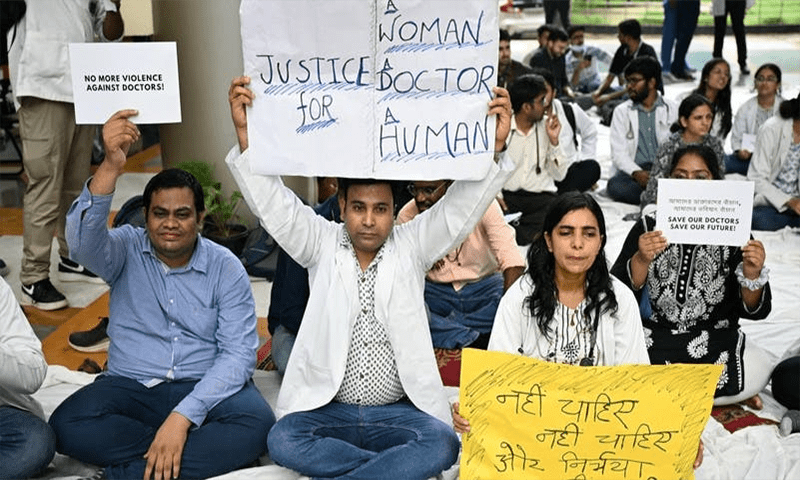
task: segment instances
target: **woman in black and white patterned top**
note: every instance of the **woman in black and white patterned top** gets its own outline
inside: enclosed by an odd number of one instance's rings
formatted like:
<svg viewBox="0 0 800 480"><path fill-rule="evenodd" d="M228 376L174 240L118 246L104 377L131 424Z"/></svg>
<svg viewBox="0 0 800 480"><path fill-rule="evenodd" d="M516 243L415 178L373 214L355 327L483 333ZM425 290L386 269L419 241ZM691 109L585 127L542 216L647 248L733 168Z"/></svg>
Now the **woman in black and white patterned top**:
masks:
<svg viewBox="0 0 800 480"><path fill-rule="evenodd" d="M650 213L634 224L612 269L612 274L618 277L640 295L645 285L652 312L650 318L643 319L649 356L652 364L688 363L724 364L715 394L715 404L721 405L744 402L755 408L762 407L758 394L768 381L771 368L766 354L746 339L739 327L739 318L764 319L771 311L771 295L767 277L768 269L764 267L765 252L762 242L751 239L742 247L696 244L668 244L661 231L655 230L655 215ZM689 179L720 179L717 157L710 148L702 145L689 145L675 152L670 178Z"/></svg>

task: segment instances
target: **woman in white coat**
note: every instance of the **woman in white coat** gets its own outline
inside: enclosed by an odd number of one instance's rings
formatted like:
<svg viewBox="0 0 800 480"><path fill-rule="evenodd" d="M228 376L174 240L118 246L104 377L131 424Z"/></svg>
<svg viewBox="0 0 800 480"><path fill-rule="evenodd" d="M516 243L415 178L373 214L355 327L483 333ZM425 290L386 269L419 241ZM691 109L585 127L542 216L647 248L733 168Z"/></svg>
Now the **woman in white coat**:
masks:
<svg viewBox="0 0 800 480"><path fill-rule="evenodd" d="M787 226L800 228L800 150L800 94L794 99L780 103L779 114L768 120L759 131L747 177L755 183L755 195L752 222L752 229L758 230L776 231Z"/></svg>
<svg viewBox="0 0 800 480"><path fill-rule="evenodd" d="M779 107L783 100L780 94L782 73L780 68L772 63L765 63L756 70L755 77L755 87L757 94L749 99L737 110L731 132L731 145L733 152L725 157L725 169L727 173L738 173L746 176L755 144L755 139L759 129L767 120L777 114Z"/></svg>

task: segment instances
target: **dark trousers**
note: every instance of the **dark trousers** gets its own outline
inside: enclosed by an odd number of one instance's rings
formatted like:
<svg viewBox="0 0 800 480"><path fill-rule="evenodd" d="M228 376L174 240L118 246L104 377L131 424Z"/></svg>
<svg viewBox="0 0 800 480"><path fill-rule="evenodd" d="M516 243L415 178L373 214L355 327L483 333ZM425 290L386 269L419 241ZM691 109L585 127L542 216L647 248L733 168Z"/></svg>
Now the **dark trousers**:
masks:
<svg viewBox="0 0 800 480"><path fill-rule="evenodd" d="M775 399L789 409L796 410L800 410L800 354L789 358L782 361L777 365L772 374L772 392Z"/></svg>
<svg viewBox="0 0 800 480"><path fill-rule="evenodd" d="M686 56L695 31L700 10L700 0L686 0L677 2L676 37L675 49L670 71L679 75L685 75Z"/></svg>
<svg viewBox="0 0 800 480"><path fill-rule="evenodd" d="M744 20L746 9L744 0L735 1L727 0L725 3L725 15L714 17L714 30L715 36L713 52L714 57L722 57L722 52L724 40L726 32L726 17L730 13L731 25L736 40L738 56L738 63L740 67L746 66L747 56L747 48L745 35Z"/></svg>
<svg viewBox="0 0 800 480"><path fill-rule="evenodd" d="M192 391L197 381L184 381L164 382L149 389L135 380L119 376L103 375L70 396L56 409L50 419L57 441L57 451L81 461L105 467L106 478L143 478L146 465L145 455L160 426L176 405ZM223 474L242 467L247 467L266 451L268 431L276 421L273 413L251 380L241 390L217 404L209 411L203 424L190 429L182 455L180 473L181 478L206 478Z"/></svg>
<svg viewBox="0 0 800 480"><path fill-rule="evenodd" d="M545 14L545 23L550 24L554 24L556 12L560 17L562 26L566 30L570 25L569 13L570 7L570 0L543 0L543 6Z"/></svg>
<svg viewBox="0 0 800 480"><path fill-rule="evenodd" d="M516 240L519 245L529 245L542 230L544 218L551 204L559 194L575 190L583 192L591 188L600 179L600 165L594 160L584 160L572 164L563 180L555 183L559 193L547 192L530 192L523 190L511 191L503 189L503 197L509 213L521 212L522 216L513 223L516 233Z"/></svg>

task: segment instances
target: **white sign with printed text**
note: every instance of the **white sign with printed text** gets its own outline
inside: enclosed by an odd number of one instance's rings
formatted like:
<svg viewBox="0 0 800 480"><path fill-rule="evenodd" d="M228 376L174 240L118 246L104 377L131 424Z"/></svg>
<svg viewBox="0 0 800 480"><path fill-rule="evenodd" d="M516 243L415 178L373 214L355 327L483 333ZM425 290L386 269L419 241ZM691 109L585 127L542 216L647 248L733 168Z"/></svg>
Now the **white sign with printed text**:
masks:
<svg viewBox="0 0 800 480"><path fill-rule="evenodd" d="M137 124L160 124L181 122L180 97L176 42L119 43L77 43L69 45L76 124L104 124L117 110L134 109L139 111L138 115L130 119Z"/></svg>
<svg viewBox="0 0 800 480"><path fill-rule="evenodd" d="M744 246L750 238L754 190L754 183L749 181L710 180L658 179L658 187L656 221L656 228L661 231L670 243Z"/></svg>
<svg viewBox="0 0 800 480"><path fill-rule="evenodd" d="M256 173L278 174L416 179L482 179L490 165L494 154L495 117L486 115L496 82L498 29L497 0L270 0L242 0L240 7L241 32L245 74L250 77L255 99L248 111L249 148Z"/></svg>

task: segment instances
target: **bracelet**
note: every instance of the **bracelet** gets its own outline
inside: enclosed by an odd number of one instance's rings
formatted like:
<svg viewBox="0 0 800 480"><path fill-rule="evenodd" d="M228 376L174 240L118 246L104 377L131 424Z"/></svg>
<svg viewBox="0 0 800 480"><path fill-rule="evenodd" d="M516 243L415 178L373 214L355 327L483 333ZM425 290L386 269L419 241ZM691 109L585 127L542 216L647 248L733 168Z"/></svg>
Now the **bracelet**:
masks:
<svg viewBox="0 0 800 480"><path fill-rule="evenodd" d="M761 289L769 280L769 270L766 266L762 267L760 275L757 279L753 280L746 278L743 273L743 263L740 262L738 266L736 267L735 272L739 284L751 291L755 291Z"/></svg>

